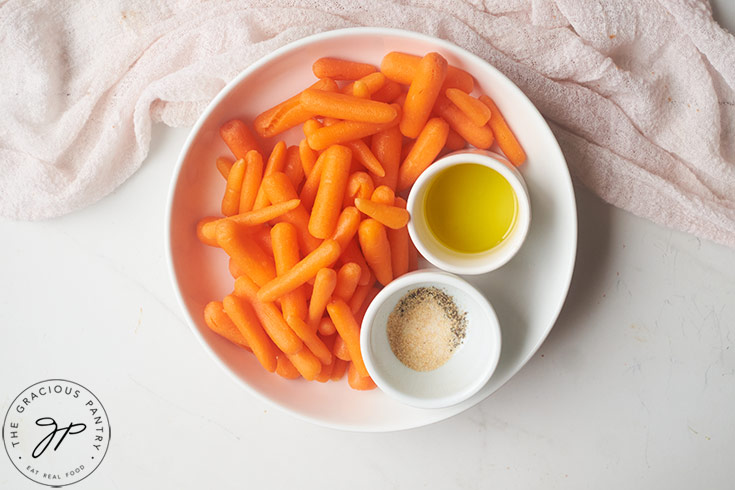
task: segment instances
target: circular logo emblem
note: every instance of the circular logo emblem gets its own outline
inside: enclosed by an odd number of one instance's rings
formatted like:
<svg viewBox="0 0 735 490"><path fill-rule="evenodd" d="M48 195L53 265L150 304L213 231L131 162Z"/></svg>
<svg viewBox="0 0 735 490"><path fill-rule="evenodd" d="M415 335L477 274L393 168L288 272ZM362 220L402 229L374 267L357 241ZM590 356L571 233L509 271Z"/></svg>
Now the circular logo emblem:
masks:
<svg viewBox="0 0 735 490"><path fill-rule="evenodd" d="M11 404L3 423L2 436L7 453L15 467L24 475L37 483L57 487L73 484L89 476L101 463L106 453L110 439L110 427L106 412L97 397L81 385L67 380L53 379L37 383L24 390Z"/></svg>

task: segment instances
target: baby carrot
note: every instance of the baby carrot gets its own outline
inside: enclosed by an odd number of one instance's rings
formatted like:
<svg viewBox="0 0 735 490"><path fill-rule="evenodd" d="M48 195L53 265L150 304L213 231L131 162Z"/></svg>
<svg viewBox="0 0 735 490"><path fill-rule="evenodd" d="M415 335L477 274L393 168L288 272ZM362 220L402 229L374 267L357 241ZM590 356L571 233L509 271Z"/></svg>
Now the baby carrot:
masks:
<svg viewBox="0 0 735 490"><path fill-rule="evenodd" d="M276 374L284 378L289 379L297 379L301 376L298 370L294 366L291 362L286 355L281 352L277 356L277 361Z"/></svg>
<svg viewBox="0 0 735 490"><path fill-rule="evenodd" d="M317 248L322 241L312 236L308 231L308 227L309 215L302 203L294 209L279 217L278 220L288 222L295 226L298 234L299 246L302 254L306 254ZM278 203L298 198L295 190L291 182L285 174L281 172L276 172L263 179L263 186L270 201L274 203Z"/></svg>
<svg viewBox="0 0 735 490"><path fill-rule="evenodd" d="M210 224L218 221L218 218L214 217L205 217L200 220L197 224L196 233L198 238L203 244L216 247L220 247L219 246L216 239L216 227L212 228Z"/></svg>
<svg viewBox="0 0 735 490"><path fill-rule="evenodd" d="M339 381L344 375L346 371L348 366L348 362L341 359L335 359L332 366L332 370L330 376L330 381Z"/></svg>
<svg viewBox="0 0 735 490"><path fill-rule="evenodd" d="M391 52L384 56L381 65L381 71L389 80L393 80L404 85L409 85L415 76L415 72L422 57L414 55L398 52ZM457 88L467 93L471 93L474 88L474 81L472 76L466 71L448 64L446 79L442 87L444 90L448 88Z"/></svg>
<svg viewBox="0 0 735 490"><path fill-rule="evenodd" d="M368 86L362 81L359 80L354 82L352 89L352 96L363 99L369 99L370 95Z"/></svg>
<svg viewBox="0 0 735 490"><path fill-rule="evenodd" d="M387 80L384 74L380 72L375 72L365 76L354 82L347 84L339 92L346 94L351 94L356 95L354 92L354 88L358 83L365 88L367 98L378 91L383 87ZM381 102L390 102L390 100L385 100Z"/></svg>
<svg viewBox="0 0 735 490"><path fill-rule="evenodd" d="M275 266L277 275L281 276L293 267L300 259L298 241L296 228L292 224L285 222L280 222L273 226L270 231L273 246ZM281 306L284 317L295 316L301 318L306 318L307 314L307 307L305 291L302 287L284 295L281 299Z"/></svg>
<svg viewBox="0 0 735 490"><path fill-rule="evenodd" d="M393 274L395 278L399 277L408 272L409 262L409 244L410 238L406 227L402 227L397 229L386 229L391 250L391 261ZM395 200L396 206L405 209L406 207L406 201L400 197Z"/></svg>
<svg viewBox="0 0 735 490"><path fill-rule="evenodd" d="M331 298L337 284L337 272L330 268L322 268L317 272L311 297L308 308L308 322L313 328L317 327L324 313L327 304Z"/></svg>
<svg viewBox="0 0 735 490"><path fill-rule="evenodd" d="M361 324L364 318L367 309L373 300L381 290L376 287L372 286L367 295L365 299L355 315L356 321Z"/></svg>
<svg viewBox="0 0 735 490"><path fill-rule="evenodd" d="M324 57L316 60L312 66L312 71L317 78L329 78L337 80L357 80L369 74L377 71L377 68L373 65L334 58Z"/></svg>
<svg viewBox="0 0 735 490"><path fill-rule="evenodd" d="M255 137L244 122L237 119L233 119L223 124L220 128L220 135L226 144L232 152L236 159L244 159L247 153L251 150L260 150L259 146Z"/></svg>
<svg viewBox="0 0 735 490"><path fill-rule="evenodd" d="M358 236L361 248L365 259L380 283L386 286L393 278L390 247L384 225L373 219L367 219L361 222L358 231Z"/></svg>
<svg viewBox="0 0 735 490"><path fill-rule="evenodd" d="M327 306L327 310L330 317L334 323L340 337L342 337L346 344L352 361L360 374L367 376L368 373L363 362L360 345L360 327L356 321L348 305L341 299L333 299Z"/></svg>
<svg viewBox="0 0 735 490"><path fill-rule="evenodd" d="M410 218L408 211L399 207L380 203L370 200L355 198L355 205L357 209L371 218L388 227L394 229L398 229L406 226Z"/></svg>
<svg viewBox="0 0 735 490"><path fill-rule="evenodd" d="M306 110L321 116L353 121L358 121L376 123L386 123L392 121L397 115L396 109L387 103L375 101L337 92L331 92L308 89L301 93L300 102Z"/></svg>
<svg viewBox="0 0 735 490"><path fill-rule="evenodd" d="M334 232L330 238L336 241L340 245L340 249L343 250L347 246L349 242L355 235L357 231L361 217L360 213L354 206L348 206L343 209L338 219L336 227Z"/></svg>
<svg viewBox="0 0 735 490"><path fill-rule="evenodd" d="M309 232L317 238L327 238L332 235L335 230L341 209L348 178L352 154L349 148L339 145L333 145L324 152L324 162L317 193L314 202L308 226Z"/></svg>
<svg viewBox="0 0 735 490"><path fill-rule="evenodd" d="M261 137L271 137L298 125L313 117L313 113L306 111L299 103L301 92L269 109L260 114L254 119L253 124L256 131ZM335 91L339 88L334 80L325 78L319 80L308 88L328 91Z"/></svg>
<svg viewBox="0 0 735 490"><path fill-rule="evenodd" d="M263 177L268 176L276 172L282 172L286 163L286 155L287 147L284 141L279 141L274 147L265 166ZM265 207L268 203L268 199L261 182L261 186L258 191L253 207L255 210Z"/></svg>
<svg viewBox="0 0 735 490"><path fill-rule="evenodd" d="M308 136L307 140L310 147L315 150L322 150L334 144L340 144L369 136L397 125L400 120L400 108L394 104L390 104L397 109L398 116L392 121L385 123L372 123L353 121L342 121L318 129Z"/></svg>
<svg viewBox="0 0 735 490"><path fill-rule="evenodd" d="M419 254L417 249L413 243L409 235L409 252L408 267L408 271L410 272L418 270L418 260Z"/></svg>
<svg viewBox="0 0 735 490"><path fill-rule="evenodd" d="M283 317L281 312L277 306L272 302L262 301L257 298L258 286L246 275L238 277L235 281L235 295L244 299L249 302L262 326L270 338L280 350L287 354L295 354L303 348L303 343L288 325Z"/></svg>
<svg viewBox="0 0 735 490"><path fill-rule="evenodd" d="M375 389L377 387L372 379L366 375L361 377L359 370L354 362L350 362L348 369L348 383L350 387L356 390L363 391Z"/></svg>
<svg viewBox="0 0 735 490"><path fill-rule="evenodd" d="M350 361L351 357L346 343L340 335L337 335L334 343L332 351L335 357L340 360L346 361Z"/></svg>
<svg viewBox="0 0 735 490"><path fill-rule="evenodd" d="M340 259L341 264L342 263L354 262L361 266L361 277L358 285L366 285L370 280L371 274L367 263L358 245L357 238L356 237L349 241L347 247L342 252Z"/></svg>
<svg viewBox="0 0 735 490"><path fill-rule="evenodd" d="M212 301L205 306L204 311L204 316L205 322L210 329L219 335L230 341L243 347L248 347L247 340L238 329L224 310L222 302L216 301Z"/></svg>
<svg viewBox="0 0 735 490"><path fill-rule="evenodd" d="M378 90L372 94L371 98L376 101L387 102L389 103L394 101L402 92L401 85L392 80L386 79L384 85Z"/></svg>
<svg viewBox="0 0 735 490"><path fill-rule="evenodd" d="M256 283L261 286L267 283L275 277L275 266L272 259L258 246L250 235L242 230L239 225L226 219L217 225L217 241L220 245L230 257L237 262L238 267L246 272L249 277Z"/></svg>
<svg viewBox="0 0 735 490"><path fill-rule="evenodd" d="M449 130L449 125L441 118L437 117L429 120L421 131L412 148L400 167L398 177L398 190L405 190L412 186L421 173L433 162L444 146L446 141Z"/></svg>
<svg viewBox="0 0 735 490"><path fill-rule="evenodd" d="M245 271L238 266L237 262L235 262L231 257L228 261L228 269L233 278L236 279L241 275L245 275Z"/></svg>
<svg viewBox="0 0 735 490"><path fill-rule="evenodd" d="M467 142L457 132L450 128L447 136L447 140L445 146L448 150L453 151L459 150L465 148Z"/></svg>
<svg viewBox="0 0 735 490"><path fill-rule="evenodd" d="M492 99L485 95L479 98L490 110L492 114L489 121L489 125L497 140L499 147L510 161L517 166L521 165L526 159L526 155L520 144L507 124L504 118Z"/></svg>
<svg viewBox="0 0 735 490"><path fill-rule="evenodd" d="M385 185L381 185L375 188L369 199L374 202L393 206L395 199L395 194L394 190L390 187Z"/></svg>
<svg viewBox="0 0 735 490"><path fill-rule="evenodd" d="M319 359L322 364L331 364L333 359L331 351L326 347L324 343L317 335L316 330L306 323L299 317L292 315L287 315L285 319L294 332L299 336L309 350Z"/></svg>
<svg viewBox="0 0 735 490"><path fill-rule="evenodd" d="M338 258L340 254L340 246L333 240L328 239L323 241L319 247L305 257L285 274L273 279L261 287L257 294L260 301L273 301L303 284L316 275L319 269L332 265Z"/></svg>
<svg viewBox="0 0 735 490"><path fill-rule="evenodd" d="M304 379L309 380L313 380L317 377L321 370L322 366L317 357L307 348L303 348L296 353L292 354L287 354L288 359L299 372Z"/></svg>
<svg viewBox="0 0 735 490"><path fill-rule="evenodd" d="M297 208L300 204L300 199L294 199L286 201L268 206L260 209L246 212L208 222L202 225L202 233L206 236L216 236L216 229L220 222L229 221L245 226L253 226L266 223L271 220L275 219L292 210Z"/></svg>
<svg viewBox="0 0 735 490"><path fill-rule="evenodd" d="M239 159L233 166L228 176L225 192L222 201L221 210L223 215L230 216L238 213L239 207L239 202L245 169L245 159Z"/></svg>
<svg viewBox="0 0 735 490"><path fill-rule="evenodd" d="M464 139L469 143L474 146L481 149L487 149L492 145L494 138L492 131L489 126L477 126L456 106L449 101L445 96L441 95L437 99L435 107L436 113L444 119L449 125L454 130Z"/></svg>
<svg viewBox="0 0 735 490"><path fill-rule="evenodd" d="M300 150L298 146L293 145L293 146L288 147L286 155L286 163L283 172L288 176L292 183L294 188L298 189L304 178L304 172L300 156Z"/></svg>
<svg viewBox="0 0 735 490"><path fill-rule="evenodd" d="M226 312L246 340L258 360L268 372L275 372L277 364L276 354L277 352L271 340L263 329L253 309L249 303L238 297L233 295L227 295L223 301L223 305Z"/></svg>
<svg viewBox="0 0 735 490"><path fill-rule="evenodd" d="M489 107L479 100L471 96L467 93L455 88L450 88L445 91L446 97L453 103L477 126L484 126L490 119L491 115L491 111Z"/></svg>
<svg viewBox="0 0 735 490"><path fill-rule="evenodd" d="M386 185L394 189L397 185L398 173L401 160L401 151L403 143L403 136L398 127L393 127L373 135L371 143L371 148L373 153L381 164L385 172L384 176L372 175L375 186Z"/></svg>
<svg viewBox="0 0 735 490"><path fill-rule="evenodd" d="M234 161L226 157L218 157L216 160L216 168L225 179L227 179L230 171L234 163Z"/></svg>
<svg viewBox="0 0 735 490"><path fill-rule="evenodd" d="M381 177L385 176L385 171L380 162L373 153L368 145L360 139L357 139L344 144L353 151L353 156L355 160L372 173Z"/></svg>
<svg viewBox="0 0 735 490"><path fill-rule="evenodd" d="M316 161L313 168L309 174L300 191L299 196L305 208L309 210L313 207L314 202L321 180L321 175L324 164L324 161L326 157L326 151L323 151L319 156Z"/></svg>
<svg viewBox="0 0 735 490"><path fill-rule="evenodd" d="M337 298L347 301L351 298L357 288L359 279L361 275L361 268L357 263L351 262L343 265L337 272L337 283L333 295Z"/></svg>
<svg viewBox="0 0 735 490"><path fill-rule="evenodd" d="M442 85L446 77L447 65L446 59L437 53L428 53L420 61L408 91L403 108L403 114L399 125L402 135L412 138L416 138L428 120L437 97L440 93Z"/></svg>
<svg viewBox="0 0 735 490"><path fill-rule="evenodd" d="M239 204L239 213L243 213L252 210L262 181L264 164L261 154L254 149L247 153L245 158L246 166L241 189Z"/></svg>
<svg viewBox="0 0 735 490"><path fill-rule="evenodd" d="M299 154L305 177L308 177L312 170L317 159L317 154L314 150L309 147L306 139L302 139L299 144Z"/></svg>
<svg viewBox="0 0 735 490"><path fill-rule="evenodd" d="M329 317L323 317L319 322L318 328L319 334L323 336L327 335L331 335L336 333L336 329L333 323Z"/></svg>
<svg viewBox="0 0 735 490"><path fill-rule="evenodd" d="M374 186L372 178L366 172L360 171L352 173L348 179L343 204L345 206L354 206L354 197L370 198L374 190Z"/></svg>

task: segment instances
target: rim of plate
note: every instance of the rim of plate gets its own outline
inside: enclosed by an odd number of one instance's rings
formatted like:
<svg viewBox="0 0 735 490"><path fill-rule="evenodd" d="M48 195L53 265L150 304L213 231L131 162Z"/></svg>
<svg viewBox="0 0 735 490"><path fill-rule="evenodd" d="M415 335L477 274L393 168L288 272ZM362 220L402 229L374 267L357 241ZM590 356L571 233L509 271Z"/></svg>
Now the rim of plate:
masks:
<svg viewBox="0 0 735 490"><path fill-rule="evenodd" d="M304 37L283 46L256 61L242 71L219 92L207 106L190 130L177 159L169 187L165 212L164 241L167 266L176 299L190 329L208 354L239 385L260 400L298 419L328 428L358 432L390 432L426 426L454 417L477 404L502 387L523 368L544 342L556 322L567 297L575 265L578 240L578 219L574 191L566 160L556 139L542 115L526 95L506 76L487 61L454 43L418 32L394 28L374 27L352 27L326 31ZM379 426L341 424L303 414L270 398L256 390L227 367L200 333L187 307L178 284L171 246L171 222L175 192L182 167L193 141L204 123L216 106L244 79L274 59L313 43L334 38L354 35L389 36L418 39L460 54L482 64L498 78L508 89L517 93L527 101L529 111L541 122L553 141L552 151L564 162L567 169L565 182L569 188L572 208L574 253L565 280L564 291L545 330L527 356L523 358L495 390L483 394L484 387L465 401L437 412L437 416L408 425L394 426L387 424Z"/></svg>

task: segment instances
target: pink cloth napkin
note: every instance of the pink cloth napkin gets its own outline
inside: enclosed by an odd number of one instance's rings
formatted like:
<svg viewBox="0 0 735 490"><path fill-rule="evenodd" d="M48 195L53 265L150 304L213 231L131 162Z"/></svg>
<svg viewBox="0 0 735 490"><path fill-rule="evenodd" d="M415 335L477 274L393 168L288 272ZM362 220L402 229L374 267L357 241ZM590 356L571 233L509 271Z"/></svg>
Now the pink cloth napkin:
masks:
<svg viewBox="0 0 735 490"><path fill-rule="evenodd" d="M175 126L190 126L214 95L243 68L278 47L315 32L351 26L382 26L409 29L444 38L481 56L510 77L533 101L550 124L561 145L574 176L608 202L656 222L735 247L735 38L714 23L706 0L436 0L306 1L154 1L64 2L56 0L10 0L0 4L0 108L0 215L16 219L39 219L61 215L93 203L120 185L140 166L148 151L153 121Z"/></svg>

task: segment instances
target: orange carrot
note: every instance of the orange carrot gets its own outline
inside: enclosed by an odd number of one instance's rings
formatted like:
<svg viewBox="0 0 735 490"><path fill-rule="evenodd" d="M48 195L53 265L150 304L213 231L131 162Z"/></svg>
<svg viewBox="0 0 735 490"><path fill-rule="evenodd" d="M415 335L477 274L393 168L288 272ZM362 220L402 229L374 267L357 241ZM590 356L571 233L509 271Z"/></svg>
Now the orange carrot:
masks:
<svg viewBox="0 0 735 490"><path fill-rule="evenodd" d="M324 126L321 122L317 120L312 118L304 122L302 129L306 138L318 129Z"/></svg>
<svg viewBox="0 0 735 490"><path fill-rule="evenodd" d="M236 279L241 275L245 275L245 271L238 266L237 262L235 262L231 257L228 261L228 269L233 278Z"/></svg>
<svg viewBox="0 0 735 490"><path fill-rule="evenodd" d="M299 372L304 379L309 380L313 380L317 377L321 370L322 366L317 357L307 348L303 348L295 354L287 354L288 359Z"/></svg>
<svg viewBox="0 0 735 490"><path fill-rule="evenodd" d="M370 99L370 94L368 85L359 80L354 82L351 94L355 97L362 99Z"/></svg>
<svg viewBox="0 0 735 490"><path fill-rule="evenodd" d="M397 185L398 173L401 160L401 150L403 142L403 136L398 127L394 127L373 135L371 145L372 151L381 164L385 174L383 177L372 174L373 180L376 186L385 185L395 189Z"/></svg>
<svg viewBox="0 0 735 490"><path fill-rule="evenodd" d="M253 122L256 132L263 137L271 137L298 125L302 123L314 115L310 112L306 111L299 103L300 93L299 93L258 115ZM308 88L329 91L337 91L338 87L334 80L323 78L312 85Z"/></svg>
<svg viewBox="0 0 735 490"><path fill-rule="evenodd" d="M361 222L358 231L358 236L361 248L365 259L380 283L386 286L393 278L391 259L391 253L386 231L385 226L379 222L373 219L367 219Z"/></svg>
<svg viewBox="0 0 735 490"><path fill-rule="evenodd" d="M247 153L245 158L246 166L242 184L239 202L239 213L243 213L252 210L262 181L264 164L261 154L254 149Z"/></svg>
<svg viewBox="0 0 735 490"><path fill-rule="evenodd" d="M391 52L384 56L381 65L381 71L389 80L393 80L404 85L408 85L412 82L419 64L421 57L404 53L396 52ZM445 90L448 88L457 88L467 93L471 93L474 88L474 81L472 76L467 72L451 65L447 66L447 77L441 89Z"/></svg>
<svg viewBox="0 0 735 490"><path fill-rule="evenodd" d="M360 326L356 321L348 305L342 299L333 299L327 306L327 310L330 317L334 323L340 337L345 341L352 361L360 374L367 376L368 373L363 362L360 345Z"/></svg>
<svg viewBox="0 0 735 490"><path fill-rule="evenodd" d="M284 141L279 141L274 147L265 166L263 177L268 176L276 172L282 172L286 163L286 157L287 147ZM267 206L269 201L261 183L261 186L258 191L253 208L257 210Z"/></svg>
<svg viewBox="0 0 735 490"><path fill-rule="evenodd" d="M355 314L358 312L369 292L373 286L373 284L369 283L363 286L358 285L348 302L351 311Z"/></svg>
<svg viewBox="0 0 735 490"><path fill-rule="evenodd" d="M489 121L489 125L493 132L500 148L511 163L518 166L525 162L526 158L526 154L520 144L507 124L502 114L492 99L485 95L479 98L490 110L492 114Z"/></svg>
<svg viewBox="0 0 735 490"><path fill-rule="evenodd" d="M396 126L400 120L400 108L394 104L390 105L396 109L398 115L393 121L379 124L374 123L351 121L341 121L331 125L318 129L308 136L307 140L310 147L315 150L322 150L334 144L340 144L369 136L389 128Z"/></svg>
<svg viewBox="0 0 735 490"><path fill-rule="evenodd" d="M270 230L273 247L276 270L277 275L281 276L293 267L300 259L298 241L296 228L290 223L284 222L280 222L273 226ZM302 319L307 317L307 307L305 291L303 288L298 288L293 291L284 295L281 299L281 305L284 317L295 316Z"/></svg>
<svg viewBox="0 0 735 490"><path fill-rule="evenodd" d="M284 378L289 379L297 379L301 377L300 373L294 366L285 354L284 355L281 351L277 356L277 361L276 374Z"/></svg>
<svg viewBox="0 0 735 490"><path fill-rule="evenodd" d="M220 135L226 144L232 152L236 159L244 159L247 153L252 150L260 150L258 143L255 137L244 122L237 119L233 119L223 124L220 128Z"/></svg>
<svg viewBox="0 0 735 490"><path fill-rule="evenodd" d="M363 213L389 228L396 229L402 228L406 226L409 220L410 216L407 210L399 207L388 205L365 199L355 198L355 206Z"/></svg>
<svg viewBox="0 0 735 490"><path fill-rule="evenodd" d="M286 213L277 219L280 221L289 222L295 226L298 234L299 246L302 254L306 254L317 248L321 242L308 232L308 227L309 215L302 203L293 210ZM276 172L263 179L263 186L270 201L274 203L278 203L298 198L297 194L291 182L285 174L281 172Z"/></svg>
<svg viewBox="0 0 735 490"><path fill-rule="evenodd" d="M332 370L334 366L334 359L332 356L332 361L328 364L322 364L321 370L319 374L315 379L317 381L322 383L326 383L331 378ZM320 337L325 346L329 349L330 355L332 351L334 342L337 335L329 335L327 336L322 336Z"/></svg>
<svg viewBox="0 0 735 490"><path fill-rule="evenodd" d="M333 363L330 378L331 381L339 381L344 375L346 371L348 366L348 362L341 359L335 359Z"/></svg>
<svg viewBox="0 0 735 490"><path fill-rule="evenodd" d="M419 255L418 251L409 236L409 248L408 271L410 272L418 270L418 259Z"/></svg>
<svg viewBox="0 0 735 490"><path fill-rule="evenodd" d="M289 314L285 319L294 332L298 335L311 352L319 359L322 364L331 364L333 359L331 352L317 335L316 330L306 323L300 318Z"/></svg>
<svg viewBox="0 0 735 490"><path fill-rule="evenodd" d="M224 310L231 319L246 340L258 360L267 371L272 372L276 371L277 361L276 356L277 352L271 340L263 329L251 305L239 297L233 295L229 295L224 298L223 302Z"/></svg>
<svg viewBox="0 0 735 490"><path fill-rule="evenodd" d="M253 308L257 317L265 331L278 348L287 354L294 354L300 351L303 347L303 343L288 325L283 317L281 312L275 304L271 302L261 301L258 297L258 286L246 275L238 277L235 281L235 295L247 300Z"/></svg>
<svg viewBox="0 0 735 490"><path fill-rule="evenodd" d="M409 262L409 244L410 238L406 227L402 227L398 229L386 229L391 250L391 261L393 274L395 278L399 277L408 272ZM396 206L406 210L406 201L401 197L395 199Z"/></svg>
<svg viewBox="0 0 735 490"><path fill-rule="evenodd" d="M288 147L286 157L286 163L283 171L290 179L295 189L298 189L304 178L304 172L300 156L300 148L296 145Z"/></svg>
<svg viewBox="0 0 735 490"><path fill-rule="evenodd" d="M361 324L367 309L373 300L381 290L376 287L372 286L369 291L365 299L355 315L356 321Z"/></svg>
<svg viewBox="0 0 735 490"><path fill-rule="evenodd" d="M389 104L342 93L308 89L301 93L300 103L306 110L321 116L353 121L358 121L374 123L387 123L395 119L397 115L396 109Z"/></svg>
<svg viewBox="0 0 735 490"><path fill-rule="evenodd" d="M450 128L447 136L447 140L444 147L451 151L454 151L462 149L466 147L466 141L457 132Z"/></svg>
<svg viewBox="0 0 735 490"><path fill-rule="evenodd" d="M324 317L319 321L318 330L321 335L331 335L336 333L336 329L333 323L329 317Z"/></svg>
<svg viewBox="0 0 735 490"><path fill-rule="evenodd" d="M313 329L317 327L324 313L327 304L331 298L337 284L337 272L330 268L323 268L317 272L308 308L308 323Z"/></svg>
<svg viewBox="0 0 735 490"><path fill-rule="evenodd" d="M343 251L340 257L340 263L356 262L361 268L361 277L358 284L363 285L367 284L371 276L369 267L358 245L357 238L356 237L349 241L347 246Z"/></svg>
<svg viewBox="0 0 735 490"><path fill-rule="evenodd" d="M243 226L253 226L266 223L271 220L275 219L296 208L300 205L300 199L294 199L267 206L263 208L234 215L226 218L216 219L203 224L202 231L205 237L216 236L216 228L221 222L228 221L236 223Z"/></svg>
<svg viewBox="0 0 735 490"><path fill-rule="evenodd" d="M205 217L200 220L197 224L196 231L197 237L203 244L215 247L219 247L216 238L216 228L212 229L206 225L208 225L219 220L215 217Z"/></svg>
<svg viewBox="0 0 735 490"><path fill-rule="evenodd" d="M314 201L316 197L321 179L321 175L324 164L324 161L326 157L326 152L322 152L317 159L312 169L302 187L301 191L299 192L299 196L305 208L309 210L313 207Z"/></svg>
<svg viewBox="0 0 735 490"><path fill-rule="evenodd" d="M337 335L332 350L334 354L335 358L345 361L350 361L351 357L347 345L341 336Z"/></svg>
<svg viewBox="0 0 735 490"><path fill-rule="evenodd" d="M429 120L421 131L412 148L400 168L398 178L398 190L404 190L412 186L421 173L432 163L445 145L450 126L441 118L437 117Z"/></svg>
<svg viewBox="0 0 735 490"><path fill-rule="evenodd" d="M455 88L450 88L445 91L446 97L453 103L477 126L484 126L489 120L491 116L491 111L489 107L479 100L473 97L467 93Z"/></svg>
<svg viewBox="0 0 735 490"><path fill-rule="evenodd" d="M351 94L356 95L354 92L354 88L358 83L365 88L367 98L378 91L383 87L387 80L384 74L380 72L375 72L365 76L354 82L347 84L339 92L346 94ZM388 102L391 100L385 100L382 102Z"/></svg>
<svg viewBox="0 0 735 490"><path fill-rule="evenodd" d="M374 190L374 186L372 178L366 172L360 171L352 173L348 179L343 204L345 207L354 205L354 197L370 198Z"/></svg>
<svg viewBox="0 0 735 490"><path fill-rule="evenodd" d="M242 270L246 271L247 275L256 283L261 286L267 283L275 277L275 266L272 259L258 246L250 235L242 230L239 225L226 219L217 225L217 242L233 260L237 262L238 267Z"/></svg>
<svg viewBox="0 0 735 490"><path fill-rule="evenodd" d="M334 58L324 57L315 61L312 67L314 75L318 78L331 78L337 80L357 80L369 74L377 71L377 68L373 65Z"/></svg>
<svg viewBox="0 0 735 490"><path fill-rule="evenodd" d="M456 106L449 101L445 96L441 95L436 99L435 112L445 120L453 130L469 143L474 146L481 149L487 149L492 145L494 138L492 131L489 126L477 126Z"/></svg>
<svg viewBox="0 0 735 490"><path fill-rule="evenodd" d="M350 362L348 369L348 383L350 387L356 390L363 391L375 389L377 387L372 379L368 375L361 376L358 368L354 362Z"/></svg>
<svg viewBox="0 0 735 490"><path fill-rule="evenodd" d="M393 206L395 199L395 194L394 190L390 187L385 185L379 185L373 192L369 199L374 202Z"/></svg>
<svg viewBox="0 0 735 490"><path fill-rule="evenodd" d="M226 157L218 157L216 160L216 168L225 179L227 179L230 171L233 165L234 165L234 161Z"/></svg>
<svg viewBox="0 0 735 490"><path fill-rule="evenodd" d="M305 177L308 177L312 170L317 159L317 154L314 150L309 147L306 139L302 139L299 144L299 154Z"/></svg>
<svg viewBox="0 0 735 490"><path fill-rule="evenodd" d="M297 288L316 275L319 270L324 267L328 267L336 261L340 254L340 246L333 240L328 239L323 241L319 247L305 257L289 271L283 275L275 278L261 287L257 294L260 301L273 301L281 297L285 294Z"/></svg>
<svg viewBox="0 0 735 490"><path fill-rule="evenodd" d="M221 209L223 215L230 216L238 213L240 196L245 170L245 159L239 159L233 166L228 176L225 192L222 200Z"/></svg>
<svg viewBox="0 0 735 490"><path fill-rule="evenodd" d="M399 125L402 135L412 138L416 138L428 120L437 97L440 93L442 85L446 77L447 67L446 59L437 53L428 53L421 60L416 70L403 106L403 114Z"/></svg>
<svg viewBox="0 0 735 490"><path fill-rule="evenodd" d="M210 329L219 335L232 342L243 347L248 347L247 340L238 329L224 310L222 302L216 301L212 301L205 306L204 311L204 316L205 322Z"/></svg>
<svg viewBox="0 0 735 490"><path fill-rule="evenodd" d="M345 143L345 145L353 151L353 156L355 160L372 173L381 177L385 176L385 172L379 160L375 156L368 145L363 141L359 139Z"/></svg>
<svg viewBox="0 0 735 490"><path fill-rule="evenodd" d="M354 206L348 206L343 209L338 219L336 227L334 232L330 238L336 241L340 245L340 249L344 250L355 235L357 231L361 217L360 213Z"/></svg>
<svg viewBox="0 0 735 490"><path fill-rule="evenodd" d="M333 145L324 152L325 158L321 174L319 187L315 198L308 226L310 234L318 238L327 238L332 235L335 230L341 209L348 178L352 154L349 148L339 145Z"/></svg>
<svg viewBox="0 0 735 490"><path fill-rule="evenodd" d="M400 85L394 81L386 79L385 83L380 89L373 93L371 98L378 101L385 102L392 102L402 93L402 89Z"/></svg>
<svg viewBox="0 0 735 490"><path fill-rule="evenodd" d="M337 284L333 293L334 297L339 298L345 301L349 301L357 288L359 279L361 275L361 268L357 263L351 262L343 265L337 273Z"/></svg>
<svg viewBox="0 0 735 490"><path fill-rule="evenodd" d="M270 256L274 256L273 255L272 245L270 235L270 227L265 224L261 225L257 225L250 227L246 228L247 233L255 240L258 245L264 252Z"/></svg>

